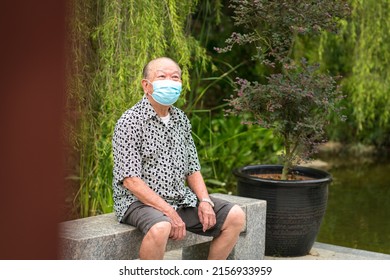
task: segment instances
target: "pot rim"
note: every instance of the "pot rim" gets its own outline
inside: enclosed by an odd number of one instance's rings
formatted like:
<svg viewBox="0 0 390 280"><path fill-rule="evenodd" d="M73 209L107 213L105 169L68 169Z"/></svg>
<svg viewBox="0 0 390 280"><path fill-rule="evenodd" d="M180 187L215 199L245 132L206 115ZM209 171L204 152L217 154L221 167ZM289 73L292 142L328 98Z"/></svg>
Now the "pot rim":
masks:
<svg viewBox="0 0 390 280"><path fill-rule="evenodd" d="M260 182L268 182L277 183L285 185L294 185L298 182L313 183L317 183L328 182L332 181L332 175L324 170L319 169L310 167L298 166L293 167L292 169L299 172L304 175L309 176L307 173L313 174L314 173L323 177L321 178L315 178L308 180L282 180L266 179L253 176L243 172L245 170L271 169L282 169L283 167L282 165L261 164L257 165L248 165L241 167L233 169L233 173L236 177L240 177L242 178Z"/></svg>

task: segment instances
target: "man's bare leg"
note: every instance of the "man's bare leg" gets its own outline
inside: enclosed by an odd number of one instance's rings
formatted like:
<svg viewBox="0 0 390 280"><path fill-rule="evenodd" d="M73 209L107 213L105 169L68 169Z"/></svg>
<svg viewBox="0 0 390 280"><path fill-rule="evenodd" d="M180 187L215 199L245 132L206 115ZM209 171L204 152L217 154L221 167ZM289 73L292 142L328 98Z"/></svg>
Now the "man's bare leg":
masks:
<svg viewBox="0 0 390 280"><path fill-rule="evenodd" d="M208 259L211 260L223 260L227 258L235 245L238 239L238 237L243 228L245 224L245 214L239 206L235 205L230 211L223 225L221 230L221 234L217 237L211 242L210 247Z"/></svg>
<svg viewBox="0 0 390 280"><path fill-rule="evenodd" d="M171 230L171 224L168 222L159 222L151 227L147 234L145 235L141 244L139 255L140 255L140 259L145 260L161 260L164 256L167 243Z"/></svg>

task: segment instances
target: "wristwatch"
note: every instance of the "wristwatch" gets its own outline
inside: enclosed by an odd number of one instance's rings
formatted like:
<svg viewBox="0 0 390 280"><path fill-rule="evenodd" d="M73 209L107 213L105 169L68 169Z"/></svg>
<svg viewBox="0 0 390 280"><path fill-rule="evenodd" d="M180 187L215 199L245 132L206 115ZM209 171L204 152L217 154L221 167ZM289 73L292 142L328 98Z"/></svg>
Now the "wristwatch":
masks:
<svg viewBox="0 0 390 280"><path fill-rule="evenodd" d="M203 202L207 202L208 203L214 208L214 204L211 200L207 198L204 198L199 201Z"/></svg>

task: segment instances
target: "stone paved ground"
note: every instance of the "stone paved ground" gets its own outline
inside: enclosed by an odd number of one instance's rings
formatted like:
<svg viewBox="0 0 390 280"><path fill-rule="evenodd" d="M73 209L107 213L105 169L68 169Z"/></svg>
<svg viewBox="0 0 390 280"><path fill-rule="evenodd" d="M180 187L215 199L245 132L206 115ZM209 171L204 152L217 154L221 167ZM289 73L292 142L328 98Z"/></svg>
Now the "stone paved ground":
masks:
<svg viewBox="0 0 390 280"><path fill-rule="evenodd" d="M309 255L301 257L291 257L287 258L271 257L266 256L265 259L270 260L284 260L288 259L297 260L390 260L390 255L367 251L349 248L316 242L314 245ZM165 260L181 260L181 250L177 250L166 253Z"/></svg>

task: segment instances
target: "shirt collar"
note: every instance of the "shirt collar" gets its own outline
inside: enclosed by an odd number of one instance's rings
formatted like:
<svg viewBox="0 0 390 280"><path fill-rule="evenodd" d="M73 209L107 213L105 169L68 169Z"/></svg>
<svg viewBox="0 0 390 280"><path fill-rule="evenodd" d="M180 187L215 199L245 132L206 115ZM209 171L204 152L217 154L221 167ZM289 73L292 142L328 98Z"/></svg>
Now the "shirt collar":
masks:
<svg viewBox="0 0 390 280"><path fill-rule="evenodd" d="M157 117L157 114L146 96L145 94L142 99L140 105L141 105L141 109L143 114L144 120L147 120L152 118Z"/></svg>
<svg viewBox="0 0 390 280"><path fill-rule="evenodd" d="M140 104L143 111L144 121L154 118L159 118L157 114L147 97L144 95L142 99ZM173 119L175 118L177 114L176 109L174 106L170 106L169 111L169 113Z"/></svg>

